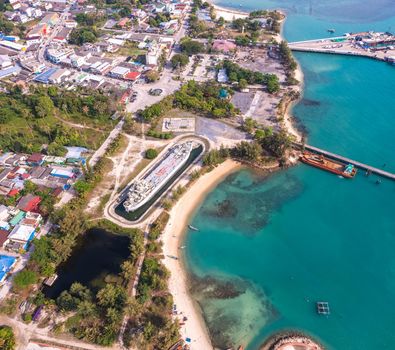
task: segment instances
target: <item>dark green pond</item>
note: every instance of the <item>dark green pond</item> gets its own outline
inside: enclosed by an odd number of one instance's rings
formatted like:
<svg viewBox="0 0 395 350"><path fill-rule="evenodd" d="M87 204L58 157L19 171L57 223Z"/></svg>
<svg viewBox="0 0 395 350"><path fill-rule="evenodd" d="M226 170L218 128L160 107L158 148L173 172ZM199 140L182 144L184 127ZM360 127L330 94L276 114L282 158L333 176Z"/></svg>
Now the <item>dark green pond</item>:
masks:
<svg viewBox="0 0 395 350"><path fill-rule="evenodd" d="M57 272L59 277L51 287L46 287L42 290L46 297L54 299L58 297L63 290L68 290L74 282L78 282L89 287L95 292L104 286L105 278L112 275L115 276L119 274L122 262L128 258L130 254L129 247L129 238L125 236L119 236L98 228L94 228L86 232L86 235L81 236L69 259L59 267Z"/></svg>

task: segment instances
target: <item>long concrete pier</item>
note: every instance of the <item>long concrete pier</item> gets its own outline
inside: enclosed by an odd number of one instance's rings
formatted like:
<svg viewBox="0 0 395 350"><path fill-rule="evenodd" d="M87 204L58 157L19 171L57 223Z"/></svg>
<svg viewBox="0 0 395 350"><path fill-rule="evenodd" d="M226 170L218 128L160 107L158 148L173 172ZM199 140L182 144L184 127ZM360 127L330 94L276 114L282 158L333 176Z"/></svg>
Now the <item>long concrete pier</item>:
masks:
<svg viewBox="0 0 395 350"><path fill-rule="evenodd" d="M384 61L393 60L395 56L395 49L392 43L395 39L395 36L390 36L386 35L383 40L390 40L387 49L376 50L374 46L367 48L361 46L360 41L356 41L356 34L353 35L345 36L337 36L326 38L292 42L288 43L290 50L295 51L331 54L366 57L377 60Z"/></svg>
<svg viewBox="0 0 395 350"><path fill-rule="evenodd" d="M360 57L364 57L373 59L381 61L385 61L386 60L384 55L378 55L371 52L361 51L349 51L343 50L323 49L317 48L301 47L289 45L290 49L293 51L303 52L318 53L328 54L339 55L353 56Z"/></svg>
<svg viewBox="0 0 395 350"><path fill-rule="evenodd" d="M342 156L337 154L332 153L322 149L309 145L294 144L297 146L318 154L321 154L329 158L340 161L346 163L352 164L358 168L365 170L377 175L390 179L395 181L395 174L368 165Z"/></svg>

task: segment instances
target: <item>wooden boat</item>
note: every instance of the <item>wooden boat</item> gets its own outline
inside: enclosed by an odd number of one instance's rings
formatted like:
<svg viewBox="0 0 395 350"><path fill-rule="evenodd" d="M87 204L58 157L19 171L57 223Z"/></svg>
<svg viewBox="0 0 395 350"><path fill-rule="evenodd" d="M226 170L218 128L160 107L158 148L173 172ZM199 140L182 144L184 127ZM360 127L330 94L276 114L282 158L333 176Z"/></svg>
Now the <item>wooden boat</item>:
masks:
<svg viewBox="0 0 395 350"><path fill-rule="evenodd" d="M346 178L352 178L357 174L357 170L353 164L347 164L332 160L327 158L322 155L320 155L308 152L305 152L299 157L302 162L324 170L328 171Z"/></svg>

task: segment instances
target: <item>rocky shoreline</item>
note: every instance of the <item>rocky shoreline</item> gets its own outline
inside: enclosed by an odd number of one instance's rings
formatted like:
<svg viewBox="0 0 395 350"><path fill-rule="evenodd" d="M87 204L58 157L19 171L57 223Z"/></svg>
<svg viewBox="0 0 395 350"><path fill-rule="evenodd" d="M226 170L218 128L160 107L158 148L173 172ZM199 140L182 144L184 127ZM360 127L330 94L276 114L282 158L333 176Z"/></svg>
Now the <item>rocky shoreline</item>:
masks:
<svg viewBox="0 0 395 350"><path fill-rule="evenodd" d="M285 332L278 333L269 338L260 348L260 350L290 350L294 349L303 350L326 350L323 346L316 341L311 338L300 332L294 331L289 331Z"/></svg>

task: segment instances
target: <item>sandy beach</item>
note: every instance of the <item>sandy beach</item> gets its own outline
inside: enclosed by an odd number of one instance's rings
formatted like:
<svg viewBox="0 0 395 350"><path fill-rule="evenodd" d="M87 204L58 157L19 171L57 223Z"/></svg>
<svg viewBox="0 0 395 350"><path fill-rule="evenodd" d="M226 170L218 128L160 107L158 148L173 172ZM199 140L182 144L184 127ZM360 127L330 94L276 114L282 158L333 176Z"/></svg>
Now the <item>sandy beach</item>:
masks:
<svg viewBox="0 0 395 350"><path fill-rule="evenodd" d="M296 90L300 92L300 97L297 101L293 101L288 107L286 112L284 116L284 124L285 128L289 134L293 135L296 139L296 141L301 142L303 137L302 132L297 129L291 113L293 106L298 103L300 99L301 99L303 94L304 78L303 72L301 68L299 62L298 65L295 71L295 78L300 82Z"/></svg>
<svg viewBox="0 0 395 350"><path fill-rule="evenodd" d="M287 110L284 116L284 124L285 128L289 134L293 135L296 139L296 141L301 142L303 137L301 132L297 129L294 123L293 118L291 111L294 105L300 101L298 100L292 103L288 106ZM304 74L298 61L297 63L297 67L294 73L294 77L299 81L299 83L295 90L299 92L302 99L304 84ZM280 42L285 40L283 33L283 27L286 20L286 15L287 14L283 13L285 17L281 24L281 32L277 35L276 40Z"/></svg>
<svg viewBox="0 0 395 350"><path fill-rule="evenodd" d="M199 307L191 298L188 291L187 276L181 259L176 260L168 256L180 256L180 249L185 231L190 217L209 192L228 175L240 169L243 165L232 160L227 160L210 172L205 174L196 181L181 198L172 209L170 213L170 219L164 231L162 238L164 244L163 251L165 256L164 263L171 273L169 281L169 289L174 299L180 318L186 317L189 319L181 327L181 335L183 339L190 338L191 340L190 346L192 350L205 350L213 349L206 326L200 311Z"/></svg>
<svg viewBox="0 0 395 350"><path fill-rule="evenodd" d="M181 335L183 339L190 338L191 340L190 346L192 350L205 350L213 349L207 328L204 321L200 308L193 300L189 294L187 277L184 265L180 256L180 247L183 243L183 236L186 230L190 217L208 193L228 175L236 171L242 167L241 164L232 160L227 160L212 171L199 178L187 191L171 210L169 221L164 231L162 238L163 241L164 263L171 273L169 281L169 289L174 299L180 321L186 316L188 320L181 327ZM248 17L248 13L221 7L213 4L217 13L217 17L223 17L226 21L231 21L236 18L244 18ZM301 133L294 127L290 113L292 103L288 108L284 120L285 128L299 140L301 139ZM303 73L299 65L298 66L294 77L300 81L298 88L301 92L303 88ZM278 40L284 40L280 33L277 37ZM178 260L168 257L173 256L179 257Z"/></svg>
<svg viewBox="0 0 395 350"><path fill-rule="evenodd" d="M225 21L232 21L236 19L243 18L247 18L249 15L249 13L232 9L226 8L216 5L210 1L210 2L215 9L216 14L217 18L223 17Z"/></svg>

